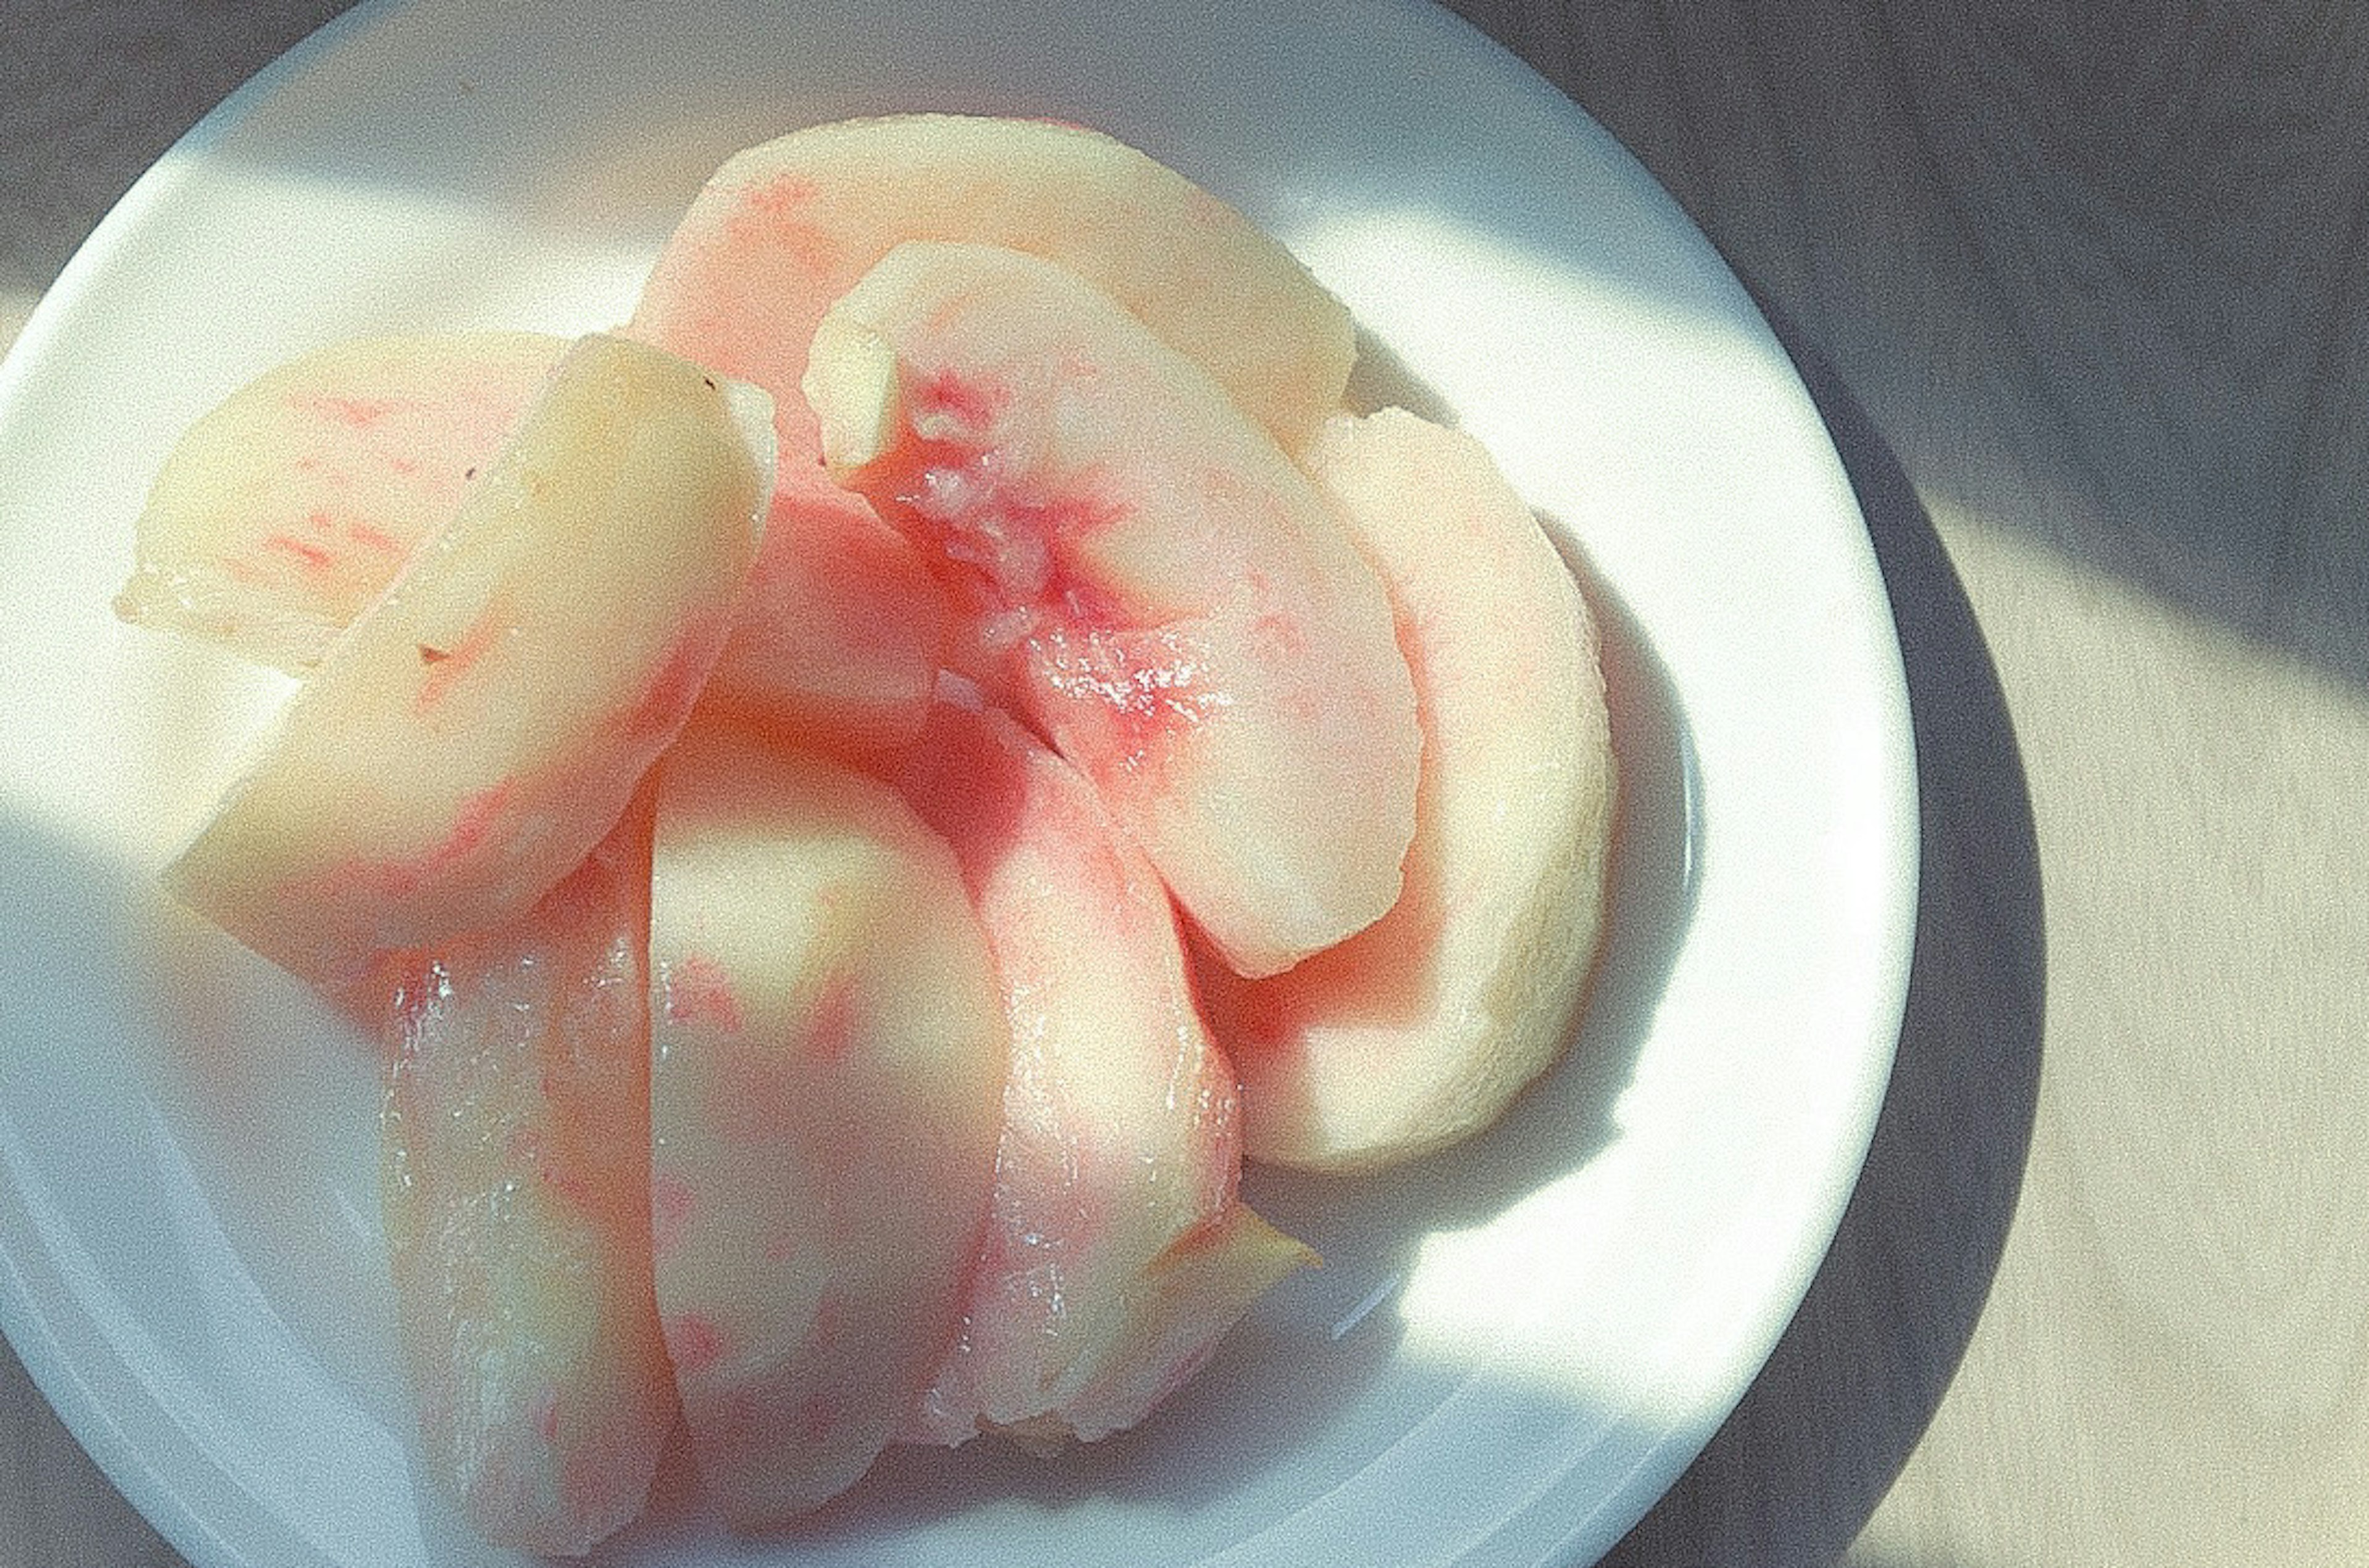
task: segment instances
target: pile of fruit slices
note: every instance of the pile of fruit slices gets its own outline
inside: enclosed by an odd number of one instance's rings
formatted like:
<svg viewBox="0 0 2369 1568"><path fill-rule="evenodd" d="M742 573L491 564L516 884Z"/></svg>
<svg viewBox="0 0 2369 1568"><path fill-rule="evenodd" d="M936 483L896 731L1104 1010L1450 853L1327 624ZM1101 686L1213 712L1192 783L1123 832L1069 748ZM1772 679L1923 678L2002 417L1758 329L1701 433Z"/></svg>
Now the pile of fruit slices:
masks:
<svg viewBox="0 0 2369 1568"><path fill-rule="evenodd" d="M324 989L387 1047L383 1206L427 1458L489 1539L541 1553L580 1553L635 1516L679 1413L709 1494L737 1528L792 1520L853 1483L889 1442L957 1444L988 1431L1045 1448L1121 1430L1152 1411L1267 1288L1312 1258L1238 1199L1242 1159L1347 1171L1422 1155L1487 1126L1567 1041L1600 929L1614 774L1593 626L1565 564L1475 442L1398 411L1342 412L1354 341L1348 315L1281 246L1178 174L1095 132L1044 122L920 115L813 128L736 155L706 185L659 258L631 324L571 344L519 333L342 343L267 373L190 429L155 483L120 612L286 667L303 681L250 769L166 876L174 892L253 949Z"/></svg>

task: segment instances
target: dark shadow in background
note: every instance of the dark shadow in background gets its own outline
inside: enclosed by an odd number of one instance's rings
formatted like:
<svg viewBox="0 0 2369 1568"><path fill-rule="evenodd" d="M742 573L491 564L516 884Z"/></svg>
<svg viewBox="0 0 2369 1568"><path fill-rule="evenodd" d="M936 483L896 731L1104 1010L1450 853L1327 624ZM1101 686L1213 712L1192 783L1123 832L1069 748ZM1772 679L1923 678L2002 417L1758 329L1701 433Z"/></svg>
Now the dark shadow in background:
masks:
<svg viewBox="0 0 2369 1568"><path fill-rule="evenodd" d="M0 1L0 289L45 290L92 224L176 139L258 68L348 6L351 0L182 0L175 5L106 3L64 5L29 0Z"/></svg>
<svg viewBox="0 0 2369 1568"><path fill-rule="evenodd" d="M1921 882L1913 969L1895 1065L1861 1178L1819 1273L1761 1375L1700 1458L1605 1562L1619 1568L1734 1564L1763 1568L1824 1568L1846 1550L1892 1486L1946 1391L1986 1299L2015 1208L2035 1112L2043 1043L2045 950L2037 845L2019 750L1988 652L1947 557L1902 467L1830 367L1765 299L1760 302L1801 371L1838 448L1868 522L1899 632L1911 701L1921 797Z"/></svg>
<svg viewBox="0 0 2369 1568"><path fill-rule="evenodd" d="M1630 0L1444 0L1603 122L1654 171L1747 280L1796 313L1884 429L1925 492L2287 658L2369 690L2369 532L2359 518L2369 473L2369 315L2360 307L2369 191L2369 8L2286 0L2229 12L2160 0L2109 6L2062 0L1967 6L1837 0L1782 6L1709 0L1677 6Z"/></svg>

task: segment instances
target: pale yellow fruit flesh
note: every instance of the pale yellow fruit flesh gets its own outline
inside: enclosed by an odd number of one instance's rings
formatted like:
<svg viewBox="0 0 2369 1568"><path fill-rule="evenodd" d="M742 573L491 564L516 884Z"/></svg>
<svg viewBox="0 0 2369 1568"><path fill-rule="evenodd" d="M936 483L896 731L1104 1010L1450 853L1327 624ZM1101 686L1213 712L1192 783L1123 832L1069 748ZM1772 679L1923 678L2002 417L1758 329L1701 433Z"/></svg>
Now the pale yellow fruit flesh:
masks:
<svg viewBox="0 0 2369 1568"><path fill-rule="evenodd" d="M1211 1026L1242 1071L1247 1153L1260 1162L1322 1169L1371 1168L1442 1148L1485 1127L1567 1045L1601 931L1616 779L1595 624L1568 567L1478 443L1397 409L1335 420L1312 447L1307 461L1390 584L1421 708L1425 740L1415 836L1401 902L1375 926L1279 977L1246 983L1214 961L1196 967Z"/></svg>
<svg viewBox="0 0 2369 1568"><path fill-rule="evenodd" d="M349 1000L388 1050L382 1134L383 1203L401 1334L418 1401L425 1464L487 1540L542 1554L579 1554L639 1514L677 1406L652 1292L648 1214L648 1017L644 1001L649 859L647 811L632 809L601 847L520 921L389 961L372 1001Z"/></svg>
<svg viewBox="0 0 2369 1568"><path fill-rule="evenodd" d="M657 1293L688 1425L706 1490L736 1528L772 1527L817 1506L861 1476L954 1344L963 1288L981 1242L995 1162L1008 1033L992 964L951 853L886 786L820 760L702 724L660 764L652 894L653 1185Z"/></svg>
<svg viewBox="0 0 2369 1568"><path fill-rule="evenodd" d="M137 524L135 568L115 605L125 620L218 641L250 658L296 671L317 661L338 634L379 596L420 543L452 518L477 470L491 462L567 345L565 339L532 333L486 333L361 338L328 345L279 366L246 384L188 428L166 458Z"/></svg>
<svg viewBox="0 0 2369 1568"><path fill-rule="evenodd" d="M255 950L303 978L335 987L366 970L375 956L516 919L579 863L616 820L648 765L679 731L715 660L754 552L771 473L764 395L623 338L598 336L578 342L455 520L321 661L224 805L166 876L176 895Z"/></svg>

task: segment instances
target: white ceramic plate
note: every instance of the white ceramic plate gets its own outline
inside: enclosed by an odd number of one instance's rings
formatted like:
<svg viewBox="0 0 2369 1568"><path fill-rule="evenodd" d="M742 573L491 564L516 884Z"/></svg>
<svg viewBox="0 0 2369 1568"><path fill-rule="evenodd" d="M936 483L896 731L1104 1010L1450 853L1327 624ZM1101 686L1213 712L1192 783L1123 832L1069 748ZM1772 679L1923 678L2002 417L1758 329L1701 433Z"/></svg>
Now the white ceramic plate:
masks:
<svg viewBox="0 0 2369 1568"><path fill-rule="evenodd" d="M991 1449L895 1454L815 1528L782 1541L731 1542L680 1473L611 1555L630 1563L1584 1563L1625 1530L1694 1454L1747 1385L1811 1277L1860 1167L1901 1018L1914 904L1915 808L1905 692L1879 578L1844 477L1805 395L1745 294L1671 202L1600 130L1510 58L1429 6L729 0L415 0L351 13L232 98L140 182L44 299L0 379L0 1321L40 1385L106 1471L188 1556L209 1568L492 1562L413 1471L375 1215L372 1071L362 1052L295 988L161 904L152 883L283 688L278 681L109 618L144 486L177 430L244 379L300 350L353 332L485 325L579 331L622 319L648 258L698 182L727 151L803 122L919 107L1047 114L1100 124L1199 177L1288 240L1350 303L1370 336L1367 391L1413 399L1476 430L1575 555L1608 618L1625 798L1617 929L1588 1020L1571 1059L1494 1133L1434 1164L1368 1184L1253 1180L1257 1203L1321 1246L1329 1266L1279 1290L1173 1406L1144 1428L1048 1466Z"/></svg>

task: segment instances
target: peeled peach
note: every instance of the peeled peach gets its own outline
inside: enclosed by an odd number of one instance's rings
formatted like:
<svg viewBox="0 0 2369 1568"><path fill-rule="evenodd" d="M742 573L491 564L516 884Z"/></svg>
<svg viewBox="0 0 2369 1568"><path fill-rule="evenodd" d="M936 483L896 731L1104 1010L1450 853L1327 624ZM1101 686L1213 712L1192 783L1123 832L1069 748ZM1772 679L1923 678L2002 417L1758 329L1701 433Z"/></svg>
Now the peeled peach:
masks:
<svg viewBox="0 0 2369 1568"><path fill-rule="evenodd" d="M653 1296L648 1203L648 1024L645 981L649 857L647 812L635 810L588 860L518 921L388 961L373 1008L355 1002L389 1047L382 1134L383 1207L402 1341L418 1400L426 1463L487 1540L538 1553L580 1554L639 1513L677 1407Z"/></svg>
<svg viewBox="0 0 2369 1568"><path fill-rule="evenodd" d="M652 892L653 1183L658 1300L705 1489L736 1528L773 1526L817 1505L860 1477L948 1352L989 1209L1006 1063L1006 1021L988 949L949 850L882 784L748 735L702 726L670 753L659 770Z"/></svg>
<svg viewBox="0 0 2369 1568"><path fill-rule="evenodd" d="M1137 1423L1183 1380L1262 1293L1312 1257L1239 1202L1240 1132L1232 1072L1200 1023L1169 899L1150 863L1118 832L1084 779L1003 715L944 701L892 777L921 815L952 844L994 958L1012 1041L989 1230L967 1285L960 1337L905 1428L911 1439L957 1444L988 1430L1038 1442L1098 1437Z"/></svg>
<svg viewBox="0 0 2369 1568"><path fill-rule="evenodd" d="M184 432L166 460L138 523L137 566L115 606L125 620L196 635L302 674L399 576L418 550L458 515L470 485L507 441L567 342L533 334L486 333L367 338L334 344L280 365L236 392ZM910 738L928 706L945 630L940 596L915 548L850 496L830 508L793 506L777 491L713 682L715 701L796 731L806 742L853 751Z"/></svg>
<svg viewBox="0 0 2369 1568"><path fill-rule="evenodd" d="M1218 198L1142 153L1090 128L1041 120L916 113L807 127L735 155L711 177L669 240L644 290L630 331L772 390L777 400L786 482L800 482L818 452L814 424L794 396L814 332L828 308L897 244L918 239L978 241L1041 255L1091 280L1176 350L1202 366L1249 417L1286 445L1298 445L1338 407L1356 349L1349 315L1284 247Z"/></svg>
<svg viewBox="0 0 2369 1568"><path fill-rule="evenodd" d="M827 309L891 247L911 238L978 239L1048 255L1095 280L1181 352L1206 367L1249 414L1288 445L1306 439L1338 405L1356 349L1348 313L1280 246L1217 198L1141 153L1093 130L1036 120L924 114L843 121L798 131L733 155L705 185L660 253L626 332L772 393L781 456L777 494L741 624L726 657L720 696L818 715L822 727L868 743L908 738L926 706L939 653L943 612L910 548L824 473L817 424L798 391L810 341ZM825 650L869 656L817 658L802 650L820 637Z"/></svg>
<svg viewBox="0 0 2369 1568"><path fill-rule="evenodd" d="M892 252L831 310L816 335L805 383L833 471L937 554L958 599L969 671L1035 722L1092 782L1212 944L1244 974L1271 974L1372 922L1395 901L1413 821L1419 739L1412 688L1382 585L1317 489L1206 373L1088 283L1049 262L992 246L912 244Z"/></svg>
<svg viewBox="0 0 2369 1568"><path fill-rule="evenodd" d="M508 446L472 489L462 510L375 607L333 646L223 807L166 875L177 896L255 950L304 979L336 986L365 970L379 953L423 945L521 916L610 830L651 761L675 738L715 661L753 555L769 481L770 434L764 395L624 338L593 336L571 349Z"/></svg>
<svg viewBox="0 0 2369 1568"><path fill-rule="evenodd" d="M116 603L125 620L217 640L251 658L295 671L315 663L337 635L380 595L423 540L452 518L476 470L491 463L567 344L537 333L489 333L379 338L337 342L277 367L241 388L184 431L157 476L137 526L136 567Z"/></svg>
<svg viewBox="0 0 2369 1568"><path fill-rule="evenodd" d="M1258 1161L1337 1170L1385 1164L1448 1145L1494 1122L1516 1093L1554 1060L1569 1038L1599 935L1615 780L1594 622L1567 566L1477 442L1394 409L1364 419L1336 418L1306 460L1390 586L1423 720L1425 746L1404 896L1377 924L1280 976L1247 982L1214 961L1197 967L1211 1025L1242 1072L1247 1151Z"/></svg>

